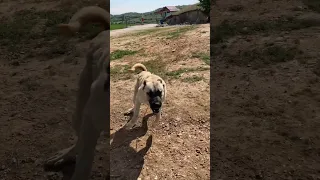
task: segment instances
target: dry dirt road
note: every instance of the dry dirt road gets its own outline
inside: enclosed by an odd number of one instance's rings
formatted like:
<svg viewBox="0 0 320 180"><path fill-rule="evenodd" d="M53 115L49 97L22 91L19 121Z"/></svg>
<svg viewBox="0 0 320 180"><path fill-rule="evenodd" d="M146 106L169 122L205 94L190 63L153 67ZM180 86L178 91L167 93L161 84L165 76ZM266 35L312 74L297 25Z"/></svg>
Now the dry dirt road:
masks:
<svg viewBox="0 0 320 180"><path fill-rule="evenodd" d="M114 37L124 35L122 34L131 33L137 31L150 29L155 28L157 24L144 24L146 25L141 25L131 26L127 28L121 29L113 30L110 32L110 36Z"/></svg>
<svg viewBox="0 0 320 180"><path fill-rule="evenodd" d="M235 179L248 180L252 179L281 180L297 179L310 180L320 179L320 86L319 81L320 53L320 19L319 14L320 10L319 1L313 0L284 0L272 1L250 0L245 1L227 0L217 0L217 4L213 7L214 11L212 20L214 24L212 31L211 46L212 67L211 98L213 105L211 109L212 117L211 145L212 169L211 174L213 179Z"/></svg>
<svg viewBox="0 0 320 180"><path fill-rule="evenodd" d="M57 180L62 178L62 172L44 172L42 164L45 159L57 151L67 147L74 143L74 135L71 125L71 117L75 104L75 96L79 74L85 63L84 58L88 48L88 42L101 29L94 25L72 38L61 37L54 27L59 23L67 21L76 10L84 5L75 1L60 6L59 2L67 1L39 1L25 0L23 7L16 1L0 3L1 14L0 39L0 108L0 180L47 180ZM209 24L204 26L175 29L166 29L171 32L164 33L164 29L139 31L133 36L126 36L112 37L112 51L123 50L113 54L115 58L112 62L112 107L111 111L112 133L118 130L125 122L122 113L131 106L133 80L125 70L134 62L144 62L150 70L158 73L167 79L169 97L164 109L164 115L160 125L153 134L151 149L146 148L142 151L136 152L144 147L149 134L144 136L145 129L141 128L128 135L124 142L112 144L112 174L114 178L122 179L129 174L134 178L153 179L157 177L161 179L209 179L209 71L207 63L209 58ZM106 173L104 168L108 162L104 159L107 151L105 144L109 142L103 136L97 149L92 175L92 179L98 180L105 179ZM141 136L138 141L135 136ZM146 107L142 107L143 114Z"/></svg>

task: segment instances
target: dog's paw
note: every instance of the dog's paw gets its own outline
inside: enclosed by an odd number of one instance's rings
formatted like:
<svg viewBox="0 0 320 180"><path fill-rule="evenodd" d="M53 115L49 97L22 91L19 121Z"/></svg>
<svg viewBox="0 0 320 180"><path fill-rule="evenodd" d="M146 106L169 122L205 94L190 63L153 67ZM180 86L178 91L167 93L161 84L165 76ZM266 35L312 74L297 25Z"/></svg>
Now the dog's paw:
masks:
<svg viewBox="0 0 320 180"><path fill-rule="evenodd" d="M44 163L44 167L45 171L58 171L65 165L74 164L76 160L76 155L74 151L74 146L71 147L66 149L64 149L58 152L51 157L48 158Z"/></svg>

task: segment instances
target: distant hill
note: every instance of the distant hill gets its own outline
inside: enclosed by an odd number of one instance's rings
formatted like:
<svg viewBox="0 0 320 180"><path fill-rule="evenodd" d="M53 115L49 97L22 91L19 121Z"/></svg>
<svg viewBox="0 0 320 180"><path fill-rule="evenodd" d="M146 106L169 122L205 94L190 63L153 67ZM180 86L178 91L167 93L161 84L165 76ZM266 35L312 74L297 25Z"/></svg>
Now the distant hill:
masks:
<svg viewBox="0 0 320 180"><path fill-rule="evenodd" d="M111 13L111 23L114 24L120 24L124 23L123 18L124 17L126 17L128 21L128 24L137 24L141 23L141 19L143 16L144 20L144 23L147 24L159 23L159 21L161 18L162 17L158 14L155 14L153 13L161 8L159 8L153 11L143 13L131 12L126 13L118 15L112 15ZM180 5L175 7L182 9L190 5Z"/></svg>

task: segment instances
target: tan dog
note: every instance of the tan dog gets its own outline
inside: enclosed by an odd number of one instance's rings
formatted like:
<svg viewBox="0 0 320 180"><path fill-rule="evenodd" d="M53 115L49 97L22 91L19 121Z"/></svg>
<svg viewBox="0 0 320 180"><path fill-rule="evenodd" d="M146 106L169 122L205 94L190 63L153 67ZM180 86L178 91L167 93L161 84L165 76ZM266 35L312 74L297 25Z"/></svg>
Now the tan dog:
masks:
<svg viewBox="0 0 320 180"><path fill-rule="evenodd" d="M138 117L140 109L141 104L148 104L153 112L156 116L156 120L153 126L157 124L158 124L159 120L160 120L161 116L162 107L166 97L166 85L163 79L156 75L149 72L145 66L143 64L137 63L131 69L131 71L141 70L143 71L138 74L134 91L133 101L134 105L129 111L124 114L127 115L132 115L132 116L128 123L125 125L125 129L130 129L136 124Z"/></svg>
<svg viewBox="0 0 320 180"><path fill-rule="evenodd" d="M95 6L90 6L79 10L71 19L68 24L61 24L57 27L65 34L73 34L79 31L82 26L90 22L99 22L103 24L105 31L100 32L91 42L86 59L86 64L80 75L79 86L76 105L76 109L73 116L72 124L78 138L76 144L66 149L60 151L52 157L47 160L45 164L48 168L54 168L76 158L76 165L72 180L88 180L91 172L96 144L101 132L106 131L109 133L110 103L110 60L109 56L110 44L109 40L110 38L110 14L103 9ZM110 169L110 167L105 167L106 169Z"/></svg>

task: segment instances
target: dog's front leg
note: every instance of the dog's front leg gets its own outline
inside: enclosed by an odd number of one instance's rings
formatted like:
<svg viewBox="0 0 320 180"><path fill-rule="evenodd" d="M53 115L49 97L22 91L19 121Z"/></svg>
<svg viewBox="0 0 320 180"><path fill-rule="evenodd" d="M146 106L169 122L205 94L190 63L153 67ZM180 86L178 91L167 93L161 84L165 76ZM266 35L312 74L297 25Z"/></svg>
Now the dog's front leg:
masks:
<svg viewBox="0 0 320 180"><path fill-rule="evenodd" d="M95 128L92 121L92 117L88 116L87 116L82 120L84 121L81 127L80 136L79 136L77 145L78 155L76 161L76 166L71 180L88 180L90 176L91 171L94 157L94 153L98 138L99 138L101 130Z"/></svg>
<svg viewBox="0 0 320 180"><path fill-rule="evenodd" d="M136 100L134 107L134 110L133 115L129 121L125 126L125 130L126 128L127 130L132 128L136 123L138 119L138 117L140 110L141 103L140 102Z"/></svg>
<svg viewBox="0 0 320 180"><path fill-rule="evenodd" d="M78 155L76 163L76 166L72 180L87 180L89 179L94 157L95 148L99 137L101 132L108 129L107 126L109 121L110 111L109 113L110 104L110 100L109 96L110 92L110 88L109 77L106 75L100 75L96 81L92 84L90 93L90 97L86 106L84 110L83 121L77 145L77 149ZM105 160L110 160L107 156ZM108 82L107 86L104 85Z"/></svg>
<svg viewBox="0 0 320 180"><path fill-rule="evenodd" d="M155 128L156 124L157 126L161 118L161 114L162 110L161 108L160 110L156 115L156 119L154 123L152 124L152 128Z"/></svg>
<svg viewBox="0 0 320 180"><path fill-rule="evenodd" d="M79 87L77 95L76 103L76 107L75 111L73 115L72 122L73 129L75 130L77 136L78 138L81 130L83 111L85 107L90 96L90 88L92 81L92 80L89 73L91 73L88 67L88 65L86 65L83 70L80 74L79 84L78 85Z"/></svg>

